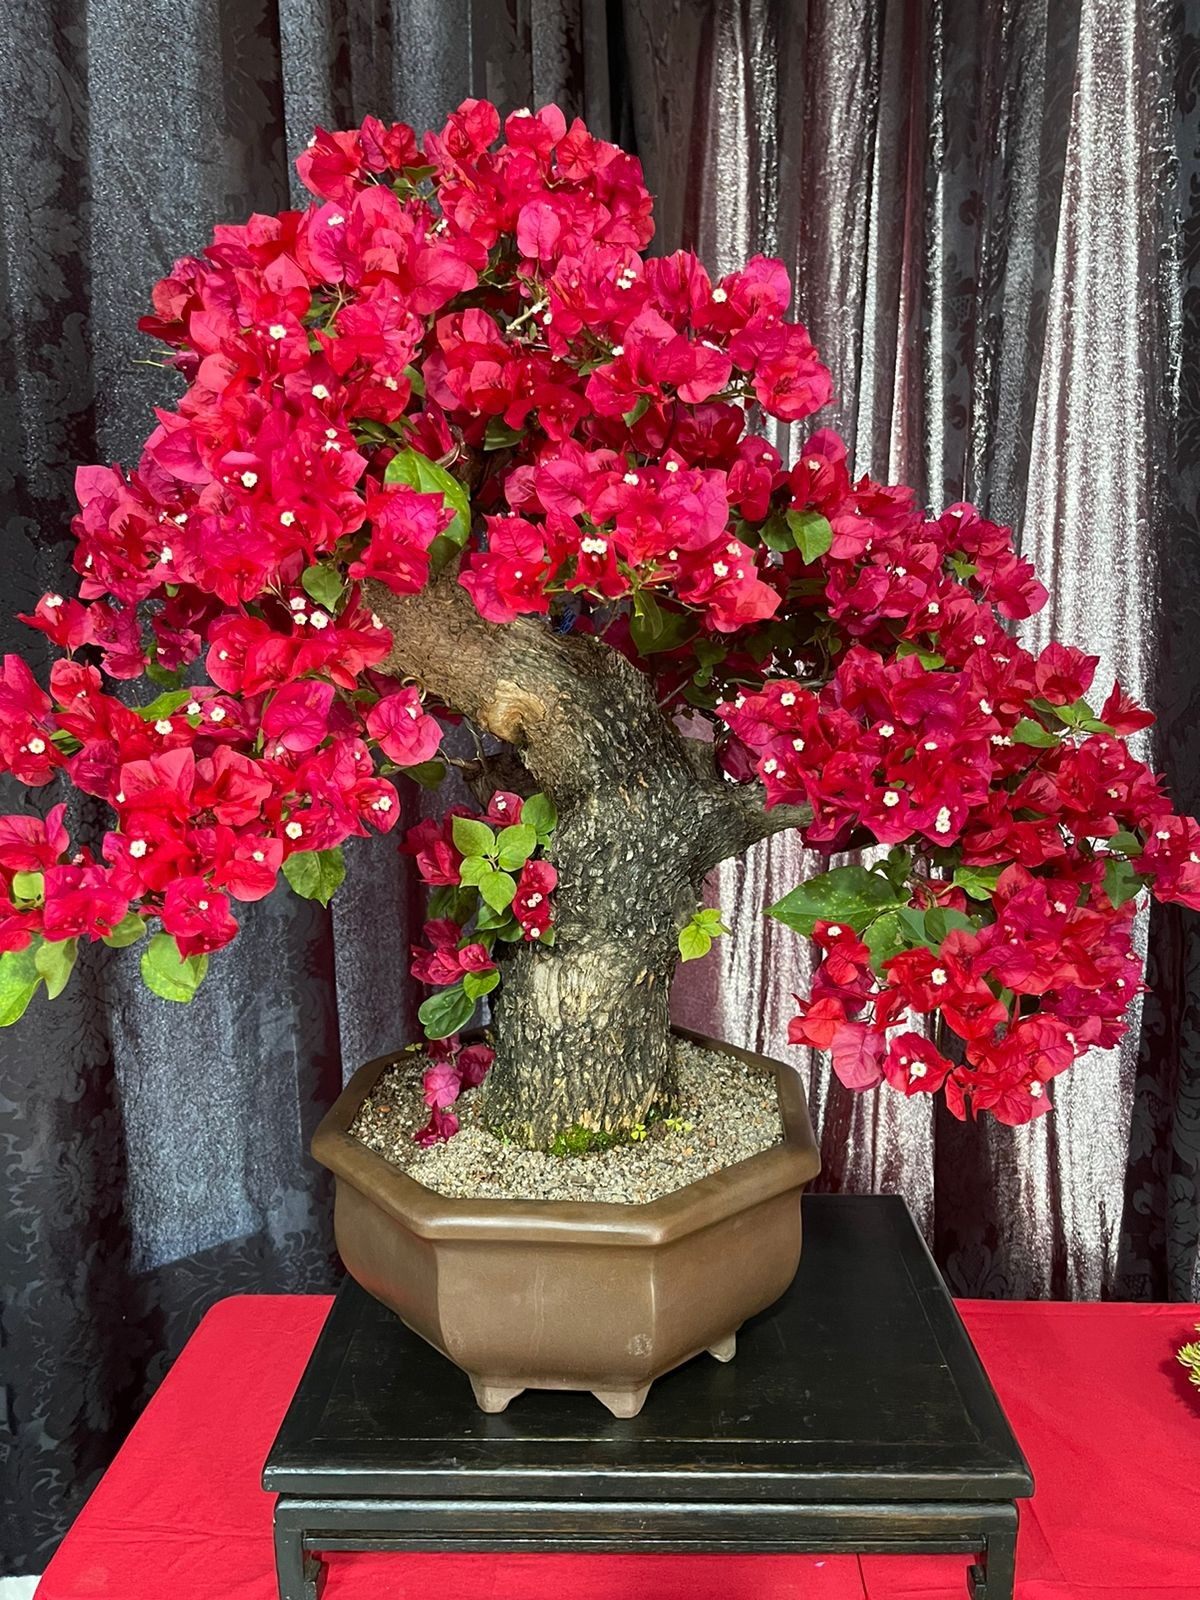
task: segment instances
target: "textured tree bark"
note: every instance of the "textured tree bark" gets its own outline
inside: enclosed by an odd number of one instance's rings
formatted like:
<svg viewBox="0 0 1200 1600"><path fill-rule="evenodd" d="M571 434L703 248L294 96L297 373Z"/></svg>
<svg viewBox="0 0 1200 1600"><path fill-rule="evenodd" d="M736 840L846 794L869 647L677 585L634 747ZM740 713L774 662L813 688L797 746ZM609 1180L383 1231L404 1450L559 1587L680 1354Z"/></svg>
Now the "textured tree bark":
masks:
<svg viewBox="0 0 1200 1600"><path fill-rule="evenodd" d="M671 1100L672 1068L668 1007L679 932L700 903L705 874L720 861L771 833L807 820L807 811L784 806L765 812L758 787L731 785L716 772L710 747L684 737L658 709L650 681L618 653L589 636L560 636L536 618L496 627L484 621L451 572L420 594L400 599L375 586L369 598L395 637L387 669L414 681L514 748L529 778L523 787L548 793L560 813L550 853L560 876L555 898L557 943L501 946L502 979L494 1011L497 1056L487 1083L488 1120L522 1143L541 1146L574 1126L615 1133L642 1122L651 1106ZM511 784L511 767L503 785L480 772L476 786L488 790Z"/></svg>

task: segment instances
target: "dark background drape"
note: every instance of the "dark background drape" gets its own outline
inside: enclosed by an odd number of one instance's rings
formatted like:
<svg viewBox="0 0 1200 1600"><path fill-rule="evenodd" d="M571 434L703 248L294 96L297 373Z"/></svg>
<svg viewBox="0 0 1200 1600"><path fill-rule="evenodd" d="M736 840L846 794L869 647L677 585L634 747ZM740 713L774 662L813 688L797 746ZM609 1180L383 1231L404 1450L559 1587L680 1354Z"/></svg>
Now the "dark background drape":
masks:
<svg viewBox="0 0 1200 1600"><path fill-rule="evenodd" d="M639 151L658 202L658 250L691 244L719 271L758 248L786 258L801 306L844 396L836 417L862 469L914 483L938 507L965 494L1017 530L1055 594L1044 626L1103 655L1161 720L1146 747L1188 809L1200 805L1200 362L1200 265L1194 197L1200 180L1200 14L1196 5L1150 0L281 0L6 0L0 47L0 465L3 646L43 666L35 637L8 619L67 576L73 465L135 457L153 405L174 393L134 327L153 283L175 256L203 246L213 224L297 199L289 163L314 126L347 127L369 112L434 126L468 92L514 107L553 100ZM376 840L329 912L282 894L246 911L243 933L188 1011L144 995L129 953L94 951L59 1002L38 1004L0 1043L0 1435L4 1476L0 1571L36 1571L205 1307L234 1292L327 1290L336 1279L327 1188L304 1152L313 1126L350 1068L412 1032L405 954L410 887L394 847ZM1127 1046L1084 1063L1062 1085L1055 1116L1028 1130L960 1126L926 1104L845 1095L817 1060L804 1064L822 1135L826 1186L905 1192L956 1291L978 1295L1200 1298L1200 944L1195 917L1172 908L1146 920L1151 985ZM757 912L804 870L802 851L783 839L724 872L714 889L739 931L680 985L680 1013L736 1041L779 1052L804 953ZM99 830L97 807L75 800L77 829ZM52 799L7 793L5 809Z"/></svg>

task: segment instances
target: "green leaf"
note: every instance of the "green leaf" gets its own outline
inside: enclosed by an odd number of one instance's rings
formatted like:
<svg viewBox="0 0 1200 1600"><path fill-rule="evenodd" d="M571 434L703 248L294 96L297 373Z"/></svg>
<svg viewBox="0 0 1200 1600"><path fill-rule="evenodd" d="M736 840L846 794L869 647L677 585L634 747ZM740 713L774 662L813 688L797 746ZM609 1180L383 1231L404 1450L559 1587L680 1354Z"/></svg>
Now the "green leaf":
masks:
<svg viewBox="0 0 1200 1600"><path fill-rule="evenodd" d="M38 905L44 903L44 874L39 871L20 871L13 874L11 885L11 896L14 904L25 906Z"/></svg>
<svg viewBox="0 0 1200 1600"><path fill-rule="evenodd" d="M476 888L485 874L493 870L490 860L484 856L468 856L463 859L460 865L460 872L459 881L461 885Z"/></svg>
<svg viewBox="0 0 1200 1600"><path fill-rule="evenodd" d="M1144 886L1142 878L1126 860L1110 857L1105 862L1104 889L1113 907L1118 908L1136 896Z"/></svg>
<svg viewBox="0 0 1200 1600"><path fill-rule="evenodd" d="M971 898L983 901L990 900L1004 866L984 867L960 865L953 873L952 882L963 890Z"/></svg>
<svg viewBox="0 0 1200 1600"><path fill-rule="evenodd" d="M489 871L480 880L479 889L484 901L495 910L506 910L512 903L516 890L516 880L506 871Z"/></svg>
<svg viewBox="0 0 1200 1600"><path fill-rule="evenodd" d="M870 953L872 967L877 974L882 974L884 962L909 947L908 931L899 910L893 910L875 918L863 932L862 937Z"/></svg>
<svg viewBox="0 0 1200 1600"><path fill-rule="evenodd" d="M446 774L447 768L445 763L439 760L430 760L402 768L404 775L414 780L423 788L434 789L440 785Z"/></svg>
<svg viewBox="0 0 1200 1600"><path fill-rule="evenodd" d="M925 924L927 940L931 947L940 947L949 933L956 929L972 932L977 931L977 924L966 914L950 908L942 907L932 907L925 914Z"/></svg>
<svg viewBox="0 0 1200 1600"><path fill-rule="evenodd" d="M146 705L131 707L135 714L147 721L155 721L170 717L192 698L194 692L188 688L178 688L165 692Z"/></svg>
<svg viewBox="0 0 1200 1600"><path fill-rule="evenodd" d="M160 932L152 938L141 959L141 971L144 982L155 993L165 999L180 1003L190 1003L207 972L208 955L199 955L182 958L173 936Z"/></svg>
<svg viewBox="0 0 1200 1600"><path fill-rule="evenodd" d="M508 871L517 871L525 864L536 847L538 840L535 828L523 821L502 829L498 836L498 866Z"/></svg>
<svg viewBox="0 0 1200 1600"><path fill-rule="evenodd" d="M72 938L58 941L45 941L36 949L35 960L36 970L45 981L49 999L54 1000L64 989L74 967L78 951L78 939Z"/></svg>
<svg viewBox="0 0 1200 1600"><path fill-rule="evenodd" d="M1096 722L1095 712L1085 699L1081 698L1071 704L1053 706L1053 712L1062 722L1071 727L1081 727L1090 722Z"/></svg>
<svg viewBox="0 0 1200 1600"><path fill-rule="evenodd" d="M945 665L945 657L937 653L926 650L908 640L900 642L896 649L896 658L901 659L915 655L926 670L936 670Z"/></svg>
<svg viewBox="0 0 1200 1600"><path fill-rule="evenodd" d="M720 909L713 907L699 907L678 935L678 946L682 960L687 961L702 957L708 953L715 938L730 931L723 921Z"/></svg>
<svg viewBox="0 0 1200 1600"><path fill-rule="evenodd" d="M678 946L681 958L685 961L701 958L709 953L712 945L712 937L693 920L682 929L678 936Z"/></svg>
<svg viewBox="0 0 1200 1600"><path fill-rule="evenodd" d="M630 619L630 634L636 649L644 655L678 648L697 633L697 623L692 615L662 608L650 591L643 589L634 594L634 612Z"/></svg>
<svg viewBox="0 0 1200 1600"><path fill-rule="evenodd" d="M632 428L644 415L649 408L651 402L649 394L641 394L631 409L623 414L623 420L628 428Z"/></svg>
<svg viewBox="0 0 1200 1600"><path fill-rule="evenodd" d="M345 864L341 846L326 850L296 852L285 858L282 865L283 874L294 892L302 897L319 901L323 905L328 905L334 893L345 878Z"/></svg>
<svg viewBox="0 0 1200 1600"><path fill-rule="evenodd" d="M722 919L722 911L718 908L701 908L693 915L692 922L711 935L727 934L731 931Z"/></svg>
<svg viewBox="0 0 1200 1600"><path fill-rule="evenodd" d="M795 537L789 523L782 513L776 511L764 522L759 530L759 535L762 541L769 549L783 553L789 552L796 547Z"/></svg>
<svg viewBox="0 0 1200 1600"><path fill-rule="evenodd" d="M934 907L924 911L906 906L898 912L898 916L909 935L910 944L924 945L934 951L938 950L949 932L956 928L974 932L978 925L963 913L946 908Z"/></svg>
<svg viewBox="0 0 1200 1600"><path fill-rule="evenodd" d="M728 652L724 645L711 640L698 638L693 645L693 652L698 663L698 668L691 681L699 687L705 687L712 681L714 667L726 658Z"/></svg>
<svg viewBox="0 0 1200 1600"><path fill-rule="evenodd" d="M884 875L859 866L844 866L809 879L767 909L767 913L803 935L810 937L817 922L844 923L859 934L881 912L904 904L908 897L907 891L895 887Z"/></svg>
<svg viewBox="0 0 1200 1600"><path fill-rule="evenodd" d="M473 888L446 884L435 889L429 896L427 914L430 920L449 918L461 927L474 914L478 905L478 897Z"/></svg>
<svg viewBox="0 0 1200 1600"><path fill-rule="evenodd" d="M827 518L815 511L800 512L789 510L784 514L795 545L806 564L810 564L829 551L833 537L832 527Z"/></svg>
<svg viewBox="0 0 1200 1600"><path fill-rule="evenodd" d="M492 828L485 823L471 818L456 815L452 819L452 836L454 845L461 855L468 858L485 856L494 857L497 847L496 837Z"/></svg>
<svg viewBox="0 0 1200 1600"><path fill-rule="evenodd" d="M976 565L969 561L964 554L953 554L948 558L950 566L961 582L965 582L976 575L978 569Z"/></svg>
<svg viewBox="0 0 1200 1600"><path fill-rule="evenodd" d="M331 566L319 564L306 568L301 576L301 584L307 594L331 615L335 613L345 591L345 587L337 570Z"/></svg>
<svg viewBox="0 0 1200 1600"><path fill-rule="evenodd" d="M525 437L526 430L514 428L505 423L502 417L496 416L489 419L484 435L484 450L488 452L510 447L516 444Z"/></svg>
<svg viewBox="0 0 1200 1600"><path fill-rule="evenodd" d="M428 1039L444 1038L458 1031L471 1019L475 1009L475 1001L465 992L464 985L460 982L433 995L419 1007L418 1015Z"/></svg>
<svg viewBox="0 0 1200 1600"><path fill-rule="evenodd" d="M475 924L477 933L492 932L499 932L500 937L506 937L504 930L510 926L516 927L518 932L522 932L519 925L508 908L496 909L484 903L480 903Z"/></svg>
<svg viewBox="0 0 1200 1600"><path fill-rule="evenodd" d="M23 1014L42 981L42 976L36 965L37 943L23 950L0 953L0 1026L6 1026L16 1022Z"/></svg>
<svg viewBox="0 0 1200 1600"><path fill-rule="evenodd" d="M1108 849L1120 852L1126 856L1135 857L1141 854L1143 849L1143 843L1136 834L1128 831L1123 831L1115 834L1107 841Z"/></svg>
<svg viewBox="0 0 1200 1600"><path fill-rule="evenodd" d="M435 572L441 570L451 556L465 545L470 533L471 511L466 487L442 467L414 449L407 447L396 452L385 470L385 483L405 483L425 494L441 494L455 514L450 524L434 541L430 548L431 567Z"/></svg>
<svg viewBox="0 0 1200 1600"><path fill-rule="evenodd" d="M497 929L496 936L503 942L515 942L524 938L524 930L514 917L510 917ZM542 943L551 943L554 941L543 936Z"/></svg>
<svg viewBox="0 0 1200 1600"><path fill-rule="evenodd" d="M890 849L886 858L880 865L881 870L897 890L902 889L907 882L913 866L913 858L909 851L898 845Z"/></svg>
<svg viewBox="0 0 1200 1600"><path fill-rule="evenodd" d="M540 840L544 841L557 825L557 811L552 801L544 793L536 793L522 802L521 821L533 827Z"/></svg>
<svg viewBox="0 0 1200 1600"><path fill-rule="evenodd" d="M486 972L467 972L462 979L465 994L474 1001L486 995L496 988L500 980L500 974L497 968Z"/></svg>
<svg viewBox="0 0 1200 1600"><path fill-rule="evenodd" d="M149 661L145 668L145 676L153 682L168 688L175 689L180 685L182 677L182 669L168 669L155 661Z"/></svg>
<svg viewBox="0 0 1200 1600"><path fill-rule="evenodd" d="M131 911L106 935L102 936L103 943L110 948L125 948L137 942L146 933L146 923L143 917Z"/></svg>
<svg viewBox="0 0 1200 1600"><path fill-rule="evenodd" d="M1023 718L1014 727L1010 737L1014 743L1041 748L1055 747L1059 742L1058 738L1044 727L1040 722L1030 718Z"/></svg>

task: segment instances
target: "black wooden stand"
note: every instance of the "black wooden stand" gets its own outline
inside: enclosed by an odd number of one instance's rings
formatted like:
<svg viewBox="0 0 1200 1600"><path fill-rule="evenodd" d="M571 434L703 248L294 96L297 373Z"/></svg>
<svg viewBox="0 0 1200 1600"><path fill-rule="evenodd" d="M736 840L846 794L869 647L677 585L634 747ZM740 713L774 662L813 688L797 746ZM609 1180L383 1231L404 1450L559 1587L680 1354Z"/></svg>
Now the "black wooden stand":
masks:
<svg viewBox="0 0 1200 1600"><path fill-rule="evenodd" d="M280 1494L274 1519L280 1600L315 1600L325 1568L317 1552L356 1550L961 1553L975 1557L967 1577L971 1600L1012 1600L1018 1499L1033 1494L1031 1473L925 1245L899 1198L808 1196L804 1201L804 1254L798 1278L782 1301L741 1330L736 1359L727 1366L702 1356L656 1382L639 1417L616 1421L590 1395L526 1392L501 1416L476 1411L467 1378L350 1281L341 1289L264 1468L263 1487Z"/></svg>

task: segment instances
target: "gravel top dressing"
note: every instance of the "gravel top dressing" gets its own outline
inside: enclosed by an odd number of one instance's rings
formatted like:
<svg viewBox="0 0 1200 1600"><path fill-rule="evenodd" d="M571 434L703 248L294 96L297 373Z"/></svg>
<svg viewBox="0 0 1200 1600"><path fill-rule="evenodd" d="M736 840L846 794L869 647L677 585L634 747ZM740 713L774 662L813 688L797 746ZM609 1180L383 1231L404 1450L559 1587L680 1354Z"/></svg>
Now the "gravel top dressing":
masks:
<svg viewBox="0 0 1200 1600"><path fill-rule="evenodd" d="M425 1059L414 1051L386 1070L362 1106L349 1132L428 1188L446 1196L477 1199L525 1199L635 1203L652 1201L782 1141L782 1130L773 1079L728 1056L682 1040L675 1044L681 1102L673 1120L650 1123L645 1139L589 1154L560 1156L525 1150L501 1140L479 1124L481 1090L467 1090L454 1105L462 1127L449 1141L421 1149L411 1136L428 1118L421 1091Z"/></svg>

